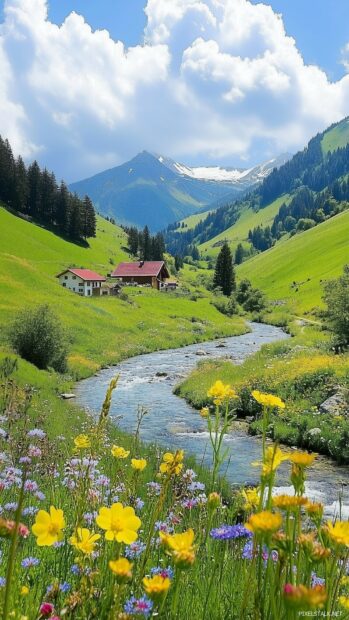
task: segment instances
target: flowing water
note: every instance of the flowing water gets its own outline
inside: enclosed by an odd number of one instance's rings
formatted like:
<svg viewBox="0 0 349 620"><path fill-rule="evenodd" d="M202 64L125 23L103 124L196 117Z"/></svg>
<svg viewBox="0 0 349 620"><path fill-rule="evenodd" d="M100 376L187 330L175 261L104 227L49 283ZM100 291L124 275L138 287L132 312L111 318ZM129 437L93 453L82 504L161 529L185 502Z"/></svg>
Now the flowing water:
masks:
<svg viewBox="0 0 349 620"><path fill-rule="evenodd" d="M196 456L198 461L210 466L212 460L206 421L184 400L173 394L174 387L190 373L201 359L227 358L239 365L250 355L258 351L263 344L282 340L288 337L280 328L263 324L250 323L251 332L243 335L134 357L122 362L115 367L100 371L97 375L78 383L76 388L77 402L91 412L98 415L109 383L113 376L120 374L117 390L114 394L110 415L122 429L130 432L134 431L137 421L137 411L140 406L145 407L149 412L144 419L141 428L141 437L144 441L155 443L169 449L182 449ZM309 497L325 502L328 514L339 511L338 495L341 490L343 497L343 514L349 515L349 468L338 466L326 458L319 457L309 471L306 491ZM245 431L234 431L225 436L224 443L229 449L230 458L224 469L230 482L236 484L254 484L258 482L258 469L251 467L251 462L261 459L261 439L248 436ZM285 491L289 483L287 477L290 466L285 463L280 469L278 477L279 491ZM197 351L205 352L205 357L198 357Z"/></svg>

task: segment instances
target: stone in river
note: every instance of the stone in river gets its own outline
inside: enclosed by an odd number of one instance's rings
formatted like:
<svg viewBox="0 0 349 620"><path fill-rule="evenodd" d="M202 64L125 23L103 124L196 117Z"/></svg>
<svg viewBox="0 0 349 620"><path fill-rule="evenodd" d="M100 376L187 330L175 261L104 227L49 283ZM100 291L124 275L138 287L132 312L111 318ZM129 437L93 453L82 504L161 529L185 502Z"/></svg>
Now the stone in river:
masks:
<svg viewBox="0 0 349 620"><path fill-rule="evenodd" d="M205 356L208 354L203 350L197 350L196 353L197 356Z"/></svg>
<svg viewBox="0 0 349 620"><path fill-rule="evenodd" d="M71 393L62 393L61 396L61 398L69 400L70 399L75 398L75 394Z"/></svg>
<svg viewBox="0 0 349 620"><path fill-rule="evenodd" d="M217 344L216 347L217 348L225 348L226 346L227 345L223 342L221 342Z"/></svg>
<svg viewBox="0 0 349 620"><path fill-rule="evenodd" d="M324 401L320 406L321 412L326 413L333 414L335 415L348 412L348 408L346 405L344 391L339 389L336 393Z"/></svg>
<svg viewBox="0 0 349 620"><path fill-rule="evenodd" d="M168 375L168 373L164 371L158 371L156 374L157 377L167 377Z"/></svg>

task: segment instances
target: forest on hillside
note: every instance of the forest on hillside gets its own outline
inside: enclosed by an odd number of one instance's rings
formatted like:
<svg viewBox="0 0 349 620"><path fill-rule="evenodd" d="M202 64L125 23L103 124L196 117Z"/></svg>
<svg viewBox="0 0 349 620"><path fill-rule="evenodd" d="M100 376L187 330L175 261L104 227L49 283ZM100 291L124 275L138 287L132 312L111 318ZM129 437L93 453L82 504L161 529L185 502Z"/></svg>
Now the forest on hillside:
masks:
<svg viewBox="0 0 349 620"><path fill-rule="evenodd" d="M49 172L46 168L41 170L36 160L27 167L24 162L22 157L15 158L9 141L3 139L0 135L0 201L13 212L26 217L32 221L54 230L58 234L76 241L96 236L96 215L92 202L88 196L81 200L77 195L70 192L63 180L59 185L53 172Z"/></svg>

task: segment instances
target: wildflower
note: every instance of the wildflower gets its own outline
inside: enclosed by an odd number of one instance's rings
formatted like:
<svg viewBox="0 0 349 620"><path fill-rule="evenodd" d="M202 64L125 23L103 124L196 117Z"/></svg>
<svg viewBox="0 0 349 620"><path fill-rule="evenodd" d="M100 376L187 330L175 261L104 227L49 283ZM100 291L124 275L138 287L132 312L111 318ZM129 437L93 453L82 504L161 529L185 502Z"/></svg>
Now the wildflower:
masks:
<svg viewBox="0 0 349 620"><path fill-rule="evenodd" d="M339 545L343 545L349 548L349 521L344 522L338 521L333 525L330 521L327 524L327 531L328 535L333 542Z"/></svg>
<svg viewBox="0 0 349 620"><path fill-rule="evenodd" d="M152 601L145 596L138 599L133 596L124 604L124 611L129 614L134 615L142 615L148 617L152 611L153 605Z"/></svg>
<svg viewBox="0 0 349 620"><path fill-rule="evenodd" d="M133 458L132 460L131 458L131 466L134 470L142 472L146 467L147 465L147 463L146 459L137 459Z"/></svg>
<svg viewBox="0 0 349 620"><path fill-rule="evenodd" d="M106 530L105 538L109 541L115 540L120 543L130 544L136 541L138 536L137 532L141 525L141 521L135 514L133 507L125 507L120 503L114 503L110 508L104 507L100 509L99 514L95 519L100 528Z"/></svg>
<svg viewBox="0 0 349 620"><path fill-rule="evenodd" d="M140 541L136 541L125 548L125 556L130 559L135 559L139 557L145 550L146 549L146 545Z"/></svg>
<svg viewBox="0 0 349 620"><path fill-rule="evenodd" d="M242 496L244 500L244 506L243 506L246 511L257 508L259 504L260 500L259 490L257 488L254 488L250 489L242 490Z"/></svg>
<svg viewBox="0 0 349 620"><path fill-rule="evenodd" d="M125 558L120 558L114 561L109 561L109 567L116 577L116 579L119 584L128 582L132 577L132 568L133 564L129 562L129 560Z"/></svg>
<svg viewBox="0 0 349 620"><path fill-rule="evenodd" d="M203 407L202 409L201 407L200 414L202 418L207 418L209 415L209 408L207 407Z"/></svg>
<svg viewBox="0 0 349 620"><path fill-rule="evenodd" d="M146 593L152 600L157 601L161 600L167 593L170 587L171 583L170 579L159 574L149 577L144 577L142 581L144 589Z"/></svg>
<svg viewBox="0 0 349 620"><path fill-rule="evenodd" d="M26 596L28 595L30 590L28 586L25 585L21 587L21 591L20 592L22 596Z"/></svg>
<svg viewBox="0 0 349 620"><path fill-rule="evenodd" d="M207 396L213 399L214 404L221 405L223 401L232 399L237 397L236 393L229 384L223 384L222 380L217 380L209 390L208 389Z"/></svg>
<svg viewBox="0 0 349 620"><path fill-rule="evenodd" d="M349 611L349 597L343 595L338 598L339 603L344 609Z"/></svg>
<svg viewBox="0 0 349 620"><path fill-rule="evenodd" d="M0 518L0 537L10 537L14 533L16 526L15 521ZM23 538L27 538L29 534L29 529L23 524L19 522L17 532L19 536Z"/></svg>
<svg viewBox="0 0 349 620"><path fill-rule="evenodd" d="M319 586L324 586L325 584L325 579L318 577L315 572L312 572L311 575L311 583L312 587Z"/></svg>
<svg viewBox="0 0 349 620"><path fill-rule="evenodd" d="M160 575L164 578L169 578L171 581L174 577L174 572L172 568L170 567L153 567L150 572L151 572L152 577L154 575Z"/></svg>
<svg viewBox="0 0 349 620"><path fill-rule="evenodd" d="M40 560L39 559L35 557L30 556L26 558L24 558L21 562L21 564L22 568L29 569L37 566L40 564Z"/></svg>
<svg viewBox="0 0 349 620"><path fill-rule="evenodd" d="M172 556L176 565L180 568L185 568L193 564L195 557L193 542L194 542L194 532L191 528L182 533L173 534L173 535L162 532L160 532L160 539L169 552Z"/></svg>
<svg viewBox="0 0 349 620"><path fill-rule="evenodd" d="M50 616L54 611L54 607L51 603L45 602L40 606L39 614L40 612L40 616L46 618Z"/></svg>
<svg viewBox="0 0 349 620"><path fill-rule="evenodd" d="M143 509L144 505L144 501L139 498L136 498L134 505L135 505L135 509L141 511Z"/></svg>
<svg viewBox="0 0 349 620"><path fill-rule="evenodd" d="M173 475L178 475L181 471L183 467L183 462L184 454L183 450L178 450L175 454L168 452L163 455L163 461L160 466L160 471L162 474Z"/></svg>
<svg viewBox="0 0 349 620"><path fill-rule="evenodd" d="M236 525L223 525L217 528L211 529L210 536L215 539L222 540L227 540L241 538L249 538L253 536L252 532L243 526L238 524Z"/></svg>
<svg viewBox="0 0 349 620"><path fill-rule="evenodd" d="M38 484L34 481L27 479L24 484L24 491L29 492L36 493L38 490Z"/></svg>
<svg viewBox="0 0 349 620"><path fill-rule="evenodd" d="M324 586L320 585L310 588L303 585L295 586L289 583L284 586L284 596L286 604L290 607L303 610L310 609L322 608L327 599L327 594Z"/></svg>
<svg viewBox="0 0 349 620"><path fill-rule="evenodd" d="M113 445L111 449L111 454L117 459L124 459L128 457L130 453L131 452L124 449L124 448L119 446Z"/></svg>
<svg viewBox="0 0 349 620"><path fill-rule="evenodd" d="M5 587L6 583L6 579L4 577L0 577L0 587Z"/></svg>
<svg viewBox="0 0 349 620"><path fill-rule="evenodd" d="M70 539L71 544L77 549L83 553L89 555L94 552L96 542L101 538L100 534L95 534L91 532L86 528L78 528L75 535L73 535Z"/></svg>
<svg viewBox="0 0 349 620"><path fill-rule="evenodd" d="M278 513L273 513L269 511L264 511L257 513L250 516L248 521L245 525L247 529L251 530L254 534L268 534L276 532L281 527L282 521L282 516Z"/></svg>
<svg viewBox="0 0 349 620"><path fill-rule="evenodd" d="M269 394L262 393L255 389L252 393L253 398L262 406L268 408L274 408L285 409L285 404L279 397Z"/></svg>
<svg viewBox="0 0 349 620"><path fill-rule="evenodd" d="M37 538L37 544L40 546L50 546L57 542L61 541L63 539L63 535L62 531L65 526L65 522L63 512L61 509L57 509L51 505L49 513L43 510L41 510L37 513L35 522L32 528L33 533Z"/></svg>
<svg viewBox="0 0 349 620"><path fill-rule="evenodd" d="M79 434L74 440L74 444L77 449L86 449L91 447L91 443L89 437L85 434Z"/></svg>
<svg viewBox="0 0 349 620"><path fill-rule="evenodd" d="M307 505L308 501L307 498L300 496L293 496L285 494L280 495L273 498L273 506L287 512L291 512L296 510L302 506Z"/></svg>
<svg viewBox="0 0 349 620"><path fill-rule="evenodd" d="M323 504L322 504L318 502L311 502L309 500L305 507L308 515L312 520L313 522L319 526L320 526L322 520L324 508Z"/></svg>
<svg viewBox="0 0 349 620"><path fill-rule="evenodd" d="M288 459L288 455L282 452L282 450L277 446L271 446L266 449L264 458L263 463L255 462L251 464L254 466L261 466L262 470L262 476L267 479L280 465L284 461Z"/></svg>
<svg viewBox="0 0 349 620"><path fill-rule="evenodd" d="M153 495L158 496L160 493L161 489L161 485L158 483L154 481L152 481L146 484L148 491L148 495L151 496Z"/></svg>
<svg viewBox="0 0 349 620"><path fill-rule="evenodd" d="M43 439L46 437L46 433L41 429L37 428L33 429L32 428L29 432L28 430L27 436L30 438L34 438Z"/></svg>
<svg viewBox="0 0 349 620"><path fill-rule="evenodd" d="M211 492L208 497L207 501L208 507L212 510L216 509L220 506L221 500L221 499L220 495L216 492Z"/></svg>
<svg viewBox="0 0 349 620"><path fill-rule="evenodd" d="M292 463L300 468L305 468L311 466L313 462L317 455L315 454L311 454L304 452L296 451L289 456L289 459Z"/></svg>

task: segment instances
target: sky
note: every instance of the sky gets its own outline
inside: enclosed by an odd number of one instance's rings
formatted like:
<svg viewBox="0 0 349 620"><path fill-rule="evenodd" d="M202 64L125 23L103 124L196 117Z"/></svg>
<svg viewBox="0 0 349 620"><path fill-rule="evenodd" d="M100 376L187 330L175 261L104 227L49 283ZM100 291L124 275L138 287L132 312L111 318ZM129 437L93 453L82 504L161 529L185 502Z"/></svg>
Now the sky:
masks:
<svg viewBox="0 0 349 620"><path fill-rule="evenodd" d="M316 133L349 114L349 0L178 0L6 0L1 2L0 51L0 134L9 138L16 154L23 154L28 162L35 159L69 182L83 178L126 161L143 149L163 154L190 165L221 165L248 167L283 152L297 152Z"/></svg>

